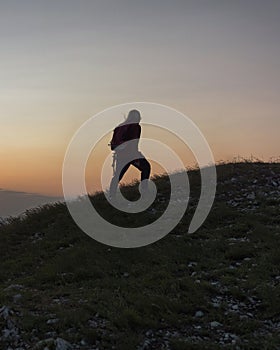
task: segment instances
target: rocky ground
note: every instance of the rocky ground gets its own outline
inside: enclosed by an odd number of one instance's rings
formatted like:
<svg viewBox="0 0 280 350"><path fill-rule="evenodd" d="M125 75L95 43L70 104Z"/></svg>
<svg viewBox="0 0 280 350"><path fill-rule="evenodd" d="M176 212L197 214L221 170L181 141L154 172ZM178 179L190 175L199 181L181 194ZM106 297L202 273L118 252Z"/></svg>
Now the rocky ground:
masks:
<svg viewBox="0 0 280 350"><path fill-rule="evenodd" d="M24 218L15 218L0 226L1 257L0 280L0 349L11 349L65 350L72 349L280 349L280 255L279 251L280 227L280 163L245 163L220 164L217 169L218 175L217 195L211 213L201 228L195 234L186 234L188 226L196 206L200 188L200 177L197 171L190 171L191 197L189 208L180 224L167 237L152 245L137 249L117 249L100 244L89 238L76 227L63 204L50 205L27 212ZM161 215L165 204L162 198L168 199L168 181L162 176L156 180L159 194L152 209L137 217L117 214L109 208L101 194L92 199L105 217L110 216L121 223L126 220L128 226L153 220ZM135 193L135 187L128 187L123 192Z"/></svg>

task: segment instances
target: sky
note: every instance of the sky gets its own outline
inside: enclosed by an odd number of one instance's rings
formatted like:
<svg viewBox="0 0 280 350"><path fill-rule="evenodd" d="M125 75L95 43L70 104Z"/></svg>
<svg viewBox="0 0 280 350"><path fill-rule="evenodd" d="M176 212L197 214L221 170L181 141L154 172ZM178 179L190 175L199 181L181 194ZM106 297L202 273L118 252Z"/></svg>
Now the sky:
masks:
<svg viewBox="0 0 280 350"><path fill-rule="evenodd" d="M0 117L1 127L0 150L0 187L4 190L43 194L49 196L62 196L61 174L63 159L67 146L76 130L93 115L114 105L136 101L156 102L174 108L191 118L204 134L212 150L216 161L229 160L237 156L248 157L253 155L264 160L279 156L280 98L280 1L238 0L192 0L173 1L85 0L24 0L0 0L0 37L1 41L0 70ZM179 152L184 153L177 144Z"/></svg>

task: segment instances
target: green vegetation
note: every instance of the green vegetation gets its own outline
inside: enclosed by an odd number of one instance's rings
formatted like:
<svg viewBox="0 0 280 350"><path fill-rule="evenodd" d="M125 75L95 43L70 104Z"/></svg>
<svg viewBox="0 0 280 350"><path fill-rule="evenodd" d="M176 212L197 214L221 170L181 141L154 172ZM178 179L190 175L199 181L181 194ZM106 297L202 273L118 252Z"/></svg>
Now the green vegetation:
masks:
<svg viewBox="0 0 280 350"><path fill-rule="evenodd" d="M0 274L0 309L4 304L14 313L9 316L19 330L19 341L32 348L41 340L60 337L80 349L197 349L280 349L280 257L279 248L280 228L279 196L280 186L280 163L256 163L244 162L218 165L217 170L218 176L217 195L211 213L201 228L194 234L187 234L188 226L196 207L200 192L200 180L199 171L193 170L189 172L191 195L190 205L183 219L169 235L152 245L136 249L117 249L100 244L87 236L73 222L64 203L57 203L27 211L24 218L10 218L7 224L0 226L1 263ZM158 189L158 195L153 205L154 211L148 210L140 214L120 214L109 206L101 192L90 199L102 215L117 224L135 227L156 220L166 207L169 195L169 180L162 176L155 179ZM137 183L122 189L125 195L133 201L138 197ZM2 336L0 342L0 348L6 349L14 339ZM7 319L0 317L0 327L7 328Z"/></svg>

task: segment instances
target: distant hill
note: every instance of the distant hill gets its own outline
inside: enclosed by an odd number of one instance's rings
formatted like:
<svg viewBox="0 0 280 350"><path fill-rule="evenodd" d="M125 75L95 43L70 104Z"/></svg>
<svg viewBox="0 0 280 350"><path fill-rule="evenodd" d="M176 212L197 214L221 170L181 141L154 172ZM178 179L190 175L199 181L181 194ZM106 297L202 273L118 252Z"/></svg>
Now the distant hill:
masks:
<svg viewBox="0 0 280 350"><path fill-rule="evenodd" d="M34 208L32 207L37 207L43 204L50 203L58 201L63 199L61 197L57 197L47 196L39 194L33 193L22 192L0 189L0 218L4 218L8 216L12 216L19 215L27 209Z"/></svg>
<svg viewBox="0 0 280 350"><path fill-rule="evenodd" d="M0 343L1 349L136 349L280 349L280 255L279 251L280 229L280 163L230 163L217 166L218 179L217 194L212 210L202 227L195 234L187 234L188 226L196 207L200 191L200 176L197 170L190 171L191 197L189 207L183 219L169 235L152 245L136 249L117 249L100 244L87 236L75 225L63 203L58 203L29 211L23 218L10 219L8 224L0 226L1 267L0 272ZM91 198L101 214L122 225L133 226L151 221L161 215L169 196L169 183L167 177L155 178L159 193L152 207L139 216L118 212L110 207L101 193ZM138 194L135 185L122 188L125 195L134 200Z"/></svg>

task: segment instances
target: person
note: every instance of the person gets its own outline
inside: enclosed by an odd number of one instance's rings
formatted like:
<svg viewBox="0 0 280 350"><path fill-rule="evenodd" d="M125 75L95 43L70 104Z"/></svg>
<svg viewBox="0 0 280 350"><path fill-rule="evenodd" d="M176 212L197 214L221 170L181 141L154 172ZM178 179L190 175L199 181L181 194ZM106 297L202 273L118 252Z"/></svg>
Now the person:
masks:
<svg viewBox="0 0 280 350"><path fill-rule="evenodd" d="M149 180L151 168L150 164L144 156L138 149L140 136L141 136L141 128L140 124L141 116L139 110L131 110L128 115L125 121L116 127L110 144L111 148L114 152L114 159L115 167L109 190L111 199L115 198L117 189L119 183L130 166L131 164L141 172L141 192L147 191L147 181L143 180Z"/></svg>

